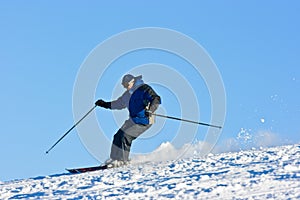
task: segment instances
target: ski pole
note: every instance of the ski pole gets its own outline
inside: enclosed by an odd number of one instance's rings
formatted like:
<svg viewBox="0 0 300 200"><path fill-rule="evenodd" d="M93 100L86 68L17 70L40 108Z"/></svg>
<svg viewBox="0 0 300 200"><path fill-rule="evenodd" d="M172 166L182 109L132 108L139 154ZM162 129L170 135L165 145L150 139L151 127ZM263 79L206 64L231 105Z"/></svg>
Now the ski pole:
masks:
<svg viewBox="0 0 300 200"><path fill-rule="evenodd" d="M176 120L187 122L201 125L208 126L221 129L223 127L219 126L206 123L198 122L185 119L175 117L162 115L153 113L151 113L152 115L165 118Z"/></svg>
<svg viewBox="0 0 300 200"><path fill-rule="evenodd" d="M76 127L82 120L86 117L95 109L97 105L96 105L88 111L84 116L69 129L56 143L47 151L46 152L47 155L51 149L52 150L62 139Z"/></svg>

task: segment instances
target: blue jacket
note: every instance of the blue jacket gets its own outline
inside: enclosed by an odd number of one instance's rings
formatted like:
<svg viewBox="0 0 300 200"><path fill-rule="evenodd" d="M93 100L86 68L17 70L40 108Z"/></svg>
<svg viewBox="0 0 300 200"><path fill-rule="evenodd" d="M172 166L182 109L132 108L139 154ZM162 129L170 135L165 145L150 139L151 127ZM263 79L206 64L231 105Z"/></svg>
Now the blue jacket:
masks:
<svg viewBox="0 0 300 200"><path fill-rule="evenodd" d="M128 91L124 92L122 96L121 96L116 100L111 102L111 109L123 109L127 107L129 111L129 115L132 120L137 124L142 124L146 125L149 124L149 118L145 115L146 107L152 112L154 112L158 107L160 103L161 105L161 99L149 85L145 84L141 78L140 78L136 80L135 81L134 86Z"/></svg>

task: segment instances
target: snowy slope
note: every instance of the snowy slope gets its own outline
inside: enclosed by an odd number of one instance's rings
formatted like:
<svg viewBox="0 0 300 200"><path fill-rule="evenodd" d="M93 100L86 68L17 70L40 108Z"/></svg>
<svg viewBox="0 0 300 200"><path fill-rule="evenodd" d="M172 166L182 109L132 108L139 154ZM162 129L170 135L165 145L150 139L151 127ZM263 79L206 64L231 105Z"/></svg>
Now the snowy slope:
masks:
<svg viewBox="0 0 300 200"><path fill-rule="evenodd" d="M255 150L243 151L231 153L213 154L203 157L196 156L173 161L151 162L141 164L135 163L128 167L121 168L74 175L67 174L62 174L0 183L0 199L17 199L21 198L30 199L105 199L166 199L170 198L181 199L300 199L300 144Z"/></svg>

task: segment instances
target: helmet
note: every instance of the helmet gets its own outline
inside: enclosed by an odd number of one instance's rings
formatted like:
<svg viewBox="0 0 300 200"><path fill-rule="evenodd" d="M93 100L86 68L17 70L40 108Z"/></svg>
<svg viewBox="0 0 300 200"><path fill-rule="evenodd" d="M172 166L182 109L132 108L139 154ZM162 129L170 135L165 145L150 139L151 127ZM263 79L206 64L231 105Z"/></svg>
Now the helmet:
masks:
<svg viewBox="0 0 300 200"><path fill-rule="evenodd" d="M124 74L122 81L122 85L124 86L128 85L129 82L135 79L135 77L134 76L130 74L126 74L125 76Z"/></svg>

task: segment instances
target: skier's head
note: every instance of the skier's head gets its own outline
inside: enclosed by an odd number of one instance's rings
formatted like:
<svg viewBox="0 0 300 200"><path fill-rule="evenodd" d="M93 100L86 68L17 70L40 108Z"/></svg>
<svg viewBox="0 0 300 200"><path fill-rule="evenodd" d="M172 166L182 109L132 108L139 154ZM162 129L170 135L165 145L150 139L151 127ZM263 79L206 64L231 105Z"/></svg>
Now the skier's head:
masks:
<svg viewBox="0 0 300 200"><path fill-rule="evenodd" d="M124 74L122 81L122 85L125 87L123 88L129 89L133 86L135 81L135 77L134 76L130 74L126 74L125 76Z"/></svg>
<svg viewBox="0 0 300 200"><path fill-rule="evenodd" d="M137 82L142 79L142 75L140 75L136 77L130 74L125 74L127 75L124 75L122 80L122 84L124 87L125 88L128 90L130 90L136 82Z"/></svg>

